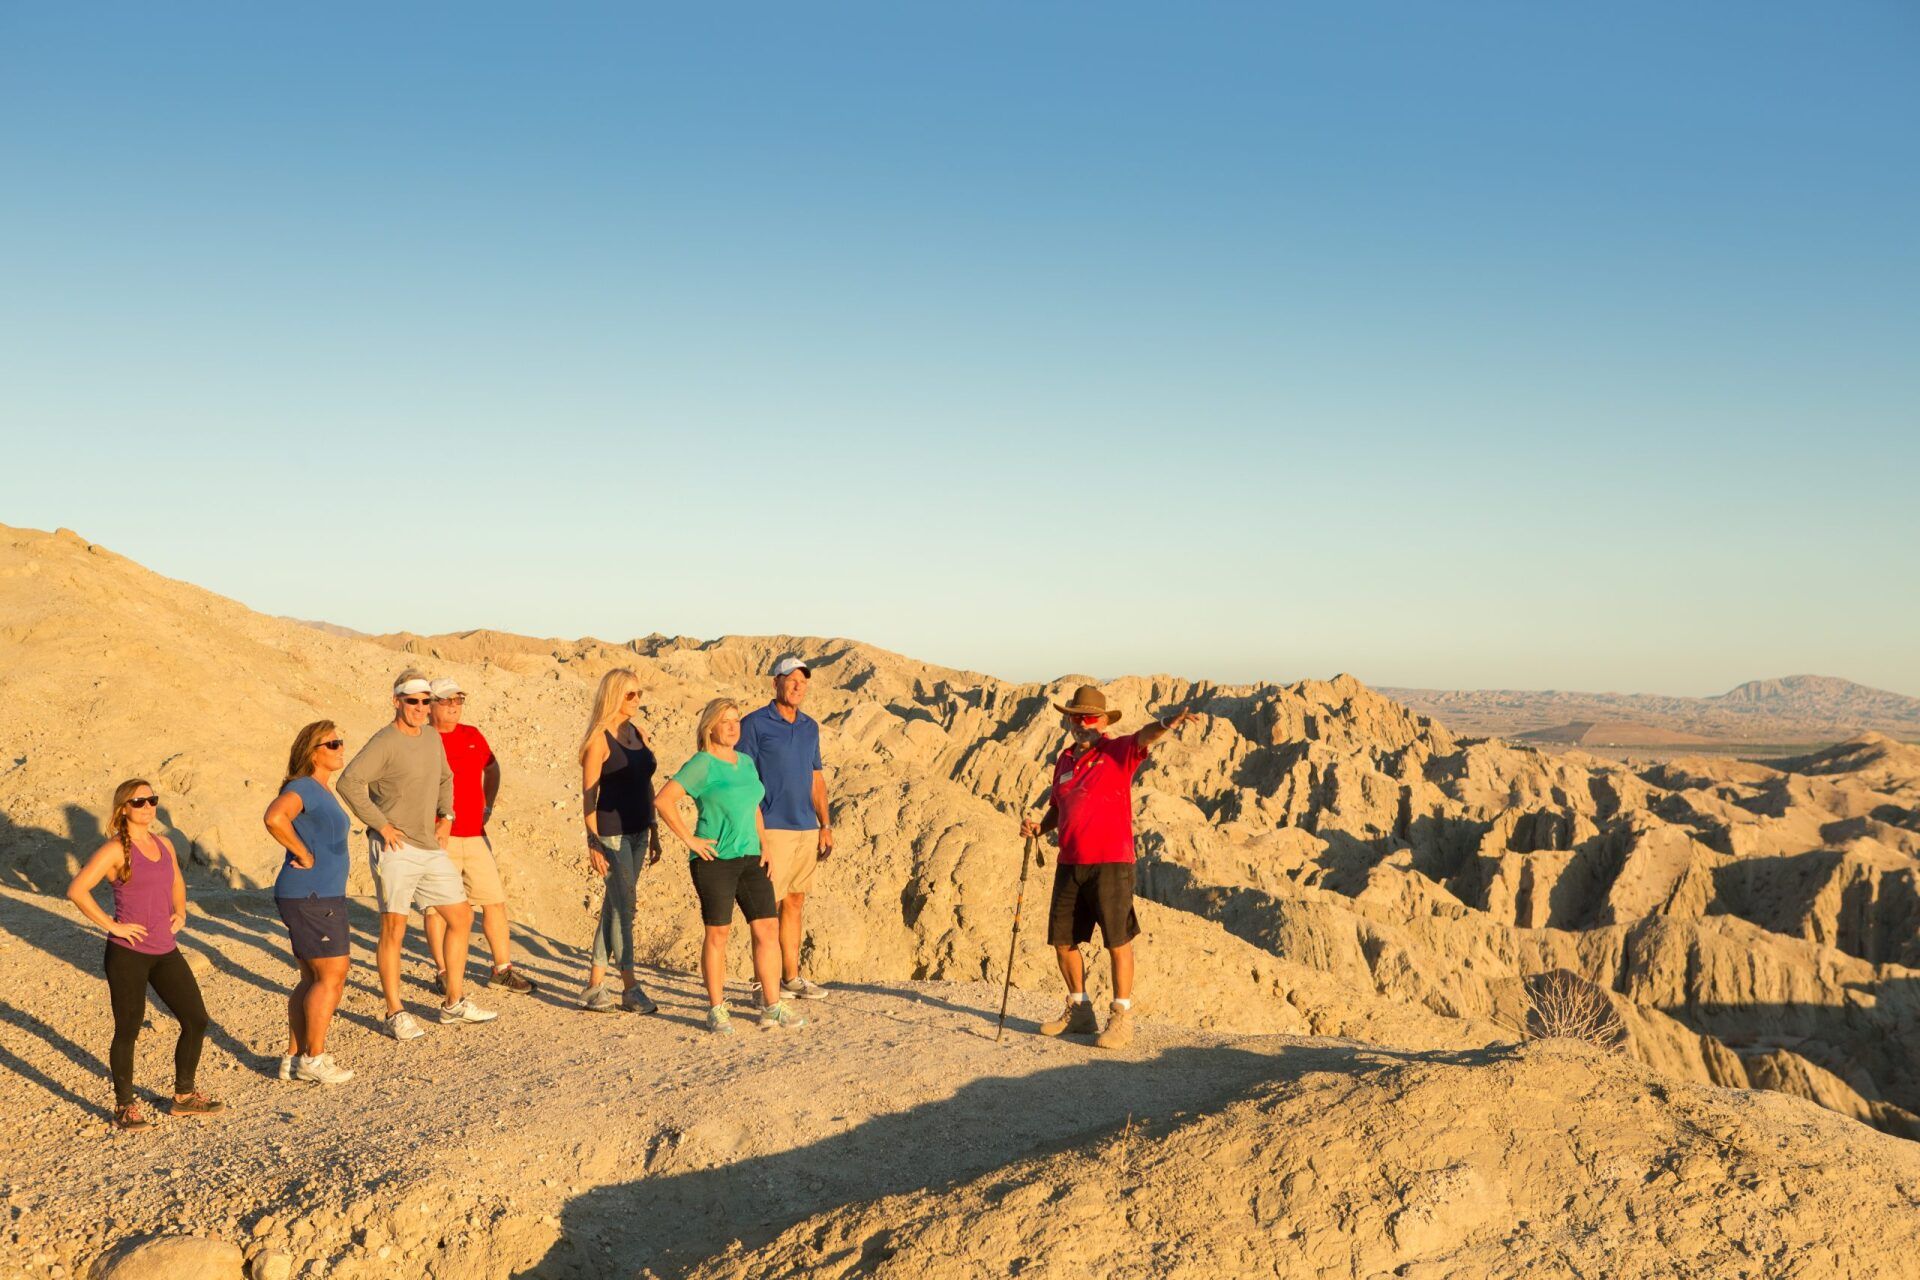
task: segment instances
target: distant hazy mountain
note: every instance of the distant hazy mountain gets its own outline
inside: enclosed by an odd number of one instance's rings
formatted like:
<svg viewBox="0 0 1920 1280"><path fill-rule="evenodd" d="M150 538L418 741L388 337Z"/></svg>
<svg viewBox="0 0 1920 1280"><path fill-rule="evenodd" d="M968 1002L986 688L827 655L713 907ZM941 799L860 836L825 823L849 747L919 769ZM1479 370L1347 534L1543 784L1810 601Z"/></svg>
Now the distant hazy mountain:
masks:
<svg viewBox="0 0 1920 1280"><path fill-rule="evenodd" d="M1715 740L1760 743L1831 742L1870 730L1903 739L1920 739L1920 699L1829 676L1795 675L1747 682L1719 696L1696 698L1651 694L1590 693L1573 691L1381 689L1389 696L1422 713L1438 717L1459 731L1508 736L1533 735L1562 741L1569 727L1603 721L1619 735L1633 727L1650 736L1662 732Z"/></svg>

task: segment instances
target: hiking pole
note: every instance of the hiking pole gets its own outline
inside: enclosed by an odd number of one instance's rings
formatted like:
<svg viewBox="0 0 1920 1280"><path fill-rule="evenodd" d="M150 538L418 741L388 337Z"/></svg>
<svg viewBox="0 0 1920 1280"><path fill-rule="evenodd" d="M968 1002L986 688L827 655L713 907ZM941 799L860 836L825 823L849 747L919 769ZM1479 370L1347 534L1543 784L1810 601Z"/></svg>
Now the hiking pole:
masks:
<svg viewBox="0 0 1920 1280"><path fill-rule="evenodd" d="M1017 954L1017 943L1024 892L1030 866L1034 860L1036 837L1028 836L1024 844L1013 918L1012 935L1002 1000L995 1040L998 1044L1003 1036L1014 961Z"/></svg>

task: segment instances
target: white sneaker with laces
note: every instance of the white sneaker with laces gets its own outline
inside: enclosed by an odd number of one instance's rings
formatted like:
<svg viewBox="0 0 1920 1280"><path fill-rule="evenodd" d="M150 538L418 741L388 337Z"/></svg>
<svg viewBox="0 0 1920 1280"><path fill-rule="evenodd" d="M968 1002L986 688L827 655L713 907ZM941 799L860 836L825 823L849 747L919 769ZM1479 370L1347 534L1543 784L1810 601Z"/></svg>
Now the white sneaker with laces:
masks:
<svg viewBox="0 0 1920 1280"><path fill-rule="evenodd" d="M470 997L464 997L452 1005L442 1006L439 1011L439 1020L443 1025L459 1023L481 1023L490 1021L497 1017L497 1012L485 1009L475 1004Z"/></svg>
<svg viewBox="0 0 1920 1280"><path fill-rule="evenodd" d="M295 1056L284 1055L279 1058L278 1067L278 1080L284 1082L290 1081L294 1078L293 1074L299 1059Z"/></svg>
<svg viewBox="0 0 1920 1280"><path fill-rule="evenodd" d="M784 981L781 988L783 995L787 997L812 1000L825 998L827 990L800 975L794 978Z"/></svg>
<svg viewBox="0 0 1920 1280"><path fill-rule="evenodd" d="M419 1038L426 1034L424 1029L410 1012L403 1009L387 1016L384 1020L383 1026L387 1034L400 1041L407 1041Z"/></svg>
<svg viewBox="0 0 1920 1280"><path fill-rule="evenodd" d="M341 1084L353 1078L355 1072L335 1065L329 1053L302 1058L295 1069L295 1079L322 1084Z"/></svg>

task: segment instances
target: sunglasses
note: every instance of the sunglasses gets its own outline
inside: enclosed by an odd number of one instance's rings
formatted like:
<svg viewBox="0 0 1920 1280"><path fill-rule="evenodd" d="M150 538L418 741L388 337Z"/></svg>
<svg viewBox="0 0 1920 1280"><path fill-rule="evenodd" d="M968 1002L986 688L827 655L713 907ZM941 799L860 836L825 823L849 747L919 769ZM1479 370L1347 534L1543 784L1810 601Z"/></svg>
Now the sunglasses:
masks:
<svg viewBox="0 0 1920 1280"><path fill-rule="evenodd" d="M430 704L432 700L430 697L420 697L408 696L401 699L404 704L412 706L425 706Z"/></svg>
<svg viewBox="0 0 1920 1280"><path fill-rule="evenodd" d="M1098 714L1088 714L1076 717L1076 722L1083 727L1094 727L1105 724L1106 716Z"/></svg>
<svg viewBox="0 0 1920 1280"><path fill-rule="evenodd" d="M316 749L340 749L344 744L343 739L336 738L331 740L318 743Z"/></svg>
<svg viewBox="0 0 1920 1280"><path fill-rule="evenodd" d="M463 705L466 700L465 695L455 695L451 697L435 699L435 701L458 705Z"/></svg>
<svg viewBox="0 0 1920 1280"><path fill-rule="evenodd" d="M148 795L150 796L131 799L127 803L128 808L157 807L159 800L158 795Z"/></svg>
<svg viewBox="0 0 1920 1280"><path fill-rule="evenodd" d="M636 700L639 696L638 691L629 691L623 694L623 700Z"/></svg>

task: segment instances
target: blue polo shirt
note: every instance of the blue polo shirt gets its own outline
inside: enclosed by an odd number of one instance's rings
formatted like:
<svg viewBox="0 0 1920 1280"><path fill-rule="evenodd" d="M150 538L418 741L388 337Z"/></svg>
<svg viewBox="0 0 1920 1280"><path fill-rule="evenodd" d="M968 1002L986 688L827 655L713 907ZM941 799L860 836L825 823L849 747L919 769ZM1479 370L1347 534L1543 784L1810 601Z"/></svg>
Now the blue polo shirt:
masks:
<svg viewBox="0 0 1920 1280"><path fill-rule="evenodd" d="M767 792L761 806L766 827L776 830L816 830L819 824L812 806L812 773L823 768L820 751L818 722L800 711L792 723L785 721L772 702L742 718L738 750L752 757Z"/></svg>

